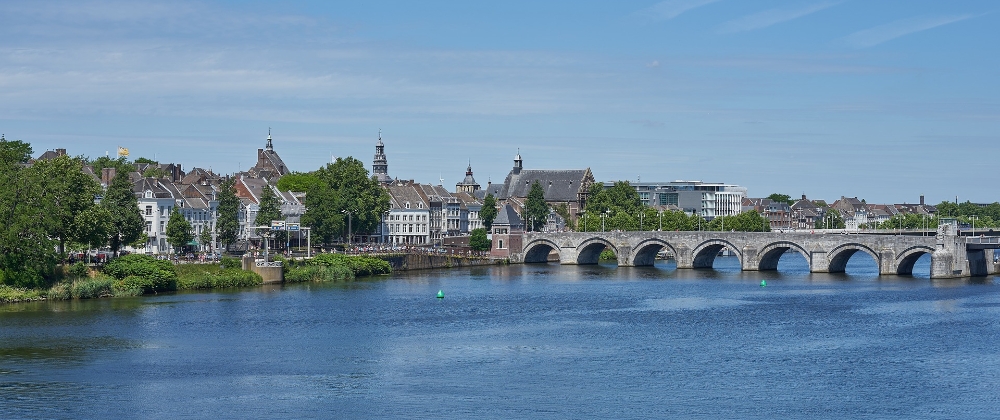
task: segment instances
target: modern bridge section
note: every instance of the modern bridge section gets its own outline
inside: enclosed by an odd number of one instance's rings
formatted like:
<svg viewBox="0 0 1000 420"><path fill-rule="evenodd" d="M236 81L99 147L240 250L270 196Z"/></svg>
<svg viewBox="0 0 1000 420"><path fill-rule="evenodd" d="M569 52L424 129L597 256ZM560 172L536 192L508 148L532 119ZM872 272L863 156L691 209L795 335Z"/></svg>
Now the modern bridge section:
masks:
<svg viewBox="0 0 1000 420"><path fill-rule="evenodd" d="M966 238L952 234L945 227L935 236L904 236L839 234L724 232L697 231L693 232L602 232L525 233L522 250L512 250L511 261L528 263L547 262L551 253L558 253L561 264L596 264L602 251L607 247L617 255L619 266L652 266L658 253L662 251L673 255L679 269L711 268L715 258L724 248L739 258L743 271L775 270L782 254L789 251L798 252L807 260L811 272L843 272L851 256L858 252L869 254L878 264L880 274L911 274L916 260L926 254L931 255L931 278L982 276L994 273L993 250L966 245Z"/></svg>

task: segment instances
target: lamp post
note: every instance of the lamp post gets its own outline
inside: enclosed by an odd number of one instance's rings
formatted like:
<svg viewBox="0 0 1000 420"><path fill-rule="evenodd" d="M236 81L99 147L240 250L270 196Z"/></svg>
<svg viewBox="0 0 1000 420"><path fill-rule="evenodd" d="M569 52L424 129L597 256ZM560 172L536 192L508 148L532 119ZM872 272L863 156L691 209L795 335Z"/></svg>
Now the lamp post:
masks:
<svg viewBox="0 0 1000 420"><path fill-rule="evenodd" d="M601 217L602 222L602 232L605 232L605 221L607 214L605 211L604 213L602 213L600 217Z"/></svg>
<svg viewBox="0 0 1000 420"><path fill-rule="evenodd" d="M659 222L658 227L658 231L662 231L662 217L663 211L661 210L658 211Z"/></svg>
<svg viewBox="0 0 1000 420"><path fill-rule="evenodd" d="M642 211L641 210L639 214L640 222L638 231L644 231L643 224L643 220L644 212Z"/></svg>
<svg viewBox="0 0 1000 420"><path fill-rule="evenodd" d="M968 217L972 220L972 236L975 236L975 220L979 217L976 215L972 215Z"/></svg>
<svg viewBox="0 0 1000 420"><path fill-rule="evenodd" d="M351 246L351 238L352 234L351 231L352 225L351 227L352 219L352 214L350 211L346 210L342 210L342 214L343 213L347 214L349 220L348 227L348 236L347 234L348 250L349 250Z"/></svg>
<svg viewBox="0 0 1000 420"><path fill-rule="evenodd" d="M581 211L582 214L583 212L584 220L583 231L586 232L587 230L587 214L585 210Z"/></svg>

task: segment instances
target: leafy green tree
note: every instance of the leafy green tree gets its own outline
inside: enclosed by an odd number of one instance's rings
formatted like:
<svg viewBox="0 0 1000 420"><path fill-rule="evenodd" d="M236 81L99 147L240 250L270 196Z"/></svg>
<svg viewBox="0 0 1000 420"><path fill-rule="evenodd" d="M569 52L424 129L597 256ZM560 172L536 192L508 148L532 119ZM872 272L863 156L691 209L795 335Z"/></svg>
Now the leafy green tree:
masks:
<svg viewBox="0 0 1000 420"><path fill-rule="evenodd" d="M642 207L641 201L637 191L628 181L618 181L610 188L605 188L602 183L594 183L591 187L589 196L586 207L586 210L594 215L599 214L612 209L630 214L637 214Z"/></svg>
<svg viewBox="0 0 1000 420"><path fill-rule="evenodd" d="M549 207L544 198L544 191L539 181L536 180L531 186L526 199L525 206L525 214L529 227L529 231L536 231L546 224L549 213Z"/></svg>
<svg viewBox="0 0 1000 420"><path fill-rule="evenodd" d="M786 194L773 193L766 198L778 203L784 203L790 205L794 204L794 200L792 200L790 196Z"/></svg>
<svg viewBox="0 0 1000 420"><path fill-rule="evenodd" d="M110 237L110 233L113 229L111 223L112 215L108 208L102 205L96 205L88 208L77 214L76 219L74 224L75 228L74 237L77 242L84 245L89 249L98 249L108 244Z"/></svg>
<svg viewBox="0 0 1000 420"><path fill-rule="evenodd" d="M46 213L52 205L51 200L44 200L42 190L43 180L39 179L38 171L29 171L26 164L31 157L32 149L30 144L17 140L12 141L0 138L0 217L3 221L0 225L0 283L20 287L38 287L47 286L46 277L52 273L56 259L55 242L46 230Z"/></svg>
<svg viewBox="0 0 1000 420"><path fill-rule="evenodd" d="M770 224L768 220L755 211L747 211L737 215L729 216L716 217L709 223L708 230L717 230L746 232L770 232Z"/></svg>
<svg viewBox="0 0 1000 420"><path fill-rule="evenodd" d="M482 207L479 213L479 217L482 221L487 230L491 229L493 222L498 214L496 198L491 194L488 193L484 199Z"/></svg>
<svg viewBox="0 0 1000 420"><path fill-rule="evenodd" d="M90 160L90 164L93 168L95 174L100 174L103 168L115 168L117 173L126 173L134 171L134 167L128 161L125 156L114 159L106 156L103 156L96 159Z"/></svg>
<svg viewBox="0 0 1000 420"><path fill-rule="evenodd" d="M165 170L159 167L151 166L144 171L142 175L143 177L152 178L161 178L166 177L171 174Z"/></svg>
<svg viewBox="0 0 1000 420"><path fill-rule="evenodd" d="M199 240L202 246L208 251L212 251L212 231L206 223L203 227L201 232L199 236Z"/></svg>
<svg viewBox="0 0 1000 420"><path fill-rule="evenodd" d="M842 216L838 210L829 207L824 217L815 222L815 229L842 229L846 227L846 224Z"/></svg>
<svg viewBox="0 0 1000 420"><path fill-rule="evenodd" d="M167 222L166 231L167 241L173 248L176 253L181 253L184 249L194 238L192 231L191 225L180 212L177 207L174 207Z"/></svg>
<svg viewBox="0 0 1000 420"><path fill-rule="evenodd" d="M58 240L60 257L65 258L66 242L78 239L73 234L78 231L76 224L77 216L82 212L94 206L94 198L100 191L100 186L96 180L82 172L82 162L67 156L60 156L54 159L38 161L30 169L41 182L41 190L48 205L44 215L48 233Z"/></svg>
<svg viewBox="0 0 1000 420"><path fill-rule="evenodd" d="M235 242L239 233L239 221L240 201L236 194L235 183L235 178L229 178L221 183L218 195L218 199L216 227L217 239L222 249L226 249L229 245Z"/></svg>
<svg viewBox="0 0 1000 420"><path fill-rule="evenodd" d="M286 191L305 192L314 186L320 185L322 181L312 173L303 173L295 172L282 176L278 181L276 185L279 191Z"/></svg>
<svg viewBox="0 0 1000 420"><path fill-rule="evenodd" d="M137 199L132 190L133 186L129 179L127 172L118 172L108 187L101 204L107 209L111 216L111 229L109 237L109 245L116 257L123 246L136 242L141 236L145 227L145 223L138 207Z"/></svg>
<svg viewBox="0 0 1000 420"><path fill-rule="evenodd" d="M910 213L912 214L898 214L887 220L880 223L875 227L878 229L935 229L938 224L937 217ZM987 227L993 221L987 217L983 219L986 223L980 225L978 220L976 225Z"/></svg>
<svg viewBox="0 0 1000 420"><path fill-rule="evenodd" d="M133 163L138 164L152 164L157 165L159 162L144 157L140 157L136 159L135 159Z"/></svg>
<svg viewBox="0 0 1000 420"><path fill-rule="evenodd" d="M353 157L341 158L311 173L322 182L310 188L306 196L306 211L301 222L313 229L313 233L325 242L329 241L337 230L343 235L347 234L346 214L350 213L352 233L367 234L375 231L380 223L384 213L388 212L390 205L388 193L376 179L370 176L363 163Z"/></svg>
<svg viewBox="0 0 1000 420"><path fill-rule="evenodd" d="M477 251L487 251L491 249L491 242L488 238L486 229L482 228L478 228L470 231L470 248Z"/></svg>
<svg viewBox="0 0 1000 420"><path fill-rule="evenodd" d="M261 191L259 208L254 226L270 226L272 221L280 220L284 220L280 207L282 203L270 187L266 186ZM284 243L285 232L274 232L267 230L260 233L273 241L270 245L272 248L279 244Z"/></svg>

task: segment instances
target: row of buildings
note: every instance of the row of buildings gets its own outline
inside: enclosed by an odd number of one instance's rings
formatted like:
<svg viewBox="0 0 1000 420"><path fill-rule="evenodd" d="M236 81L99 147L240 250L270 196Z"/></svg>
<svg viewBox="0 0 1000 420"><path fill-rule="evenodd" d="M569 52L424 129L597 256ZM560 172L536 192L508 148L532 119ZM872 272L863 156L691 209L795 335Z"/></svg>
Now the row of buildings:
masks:
<svg viewBox="0 0 1000 420"><path fill-rule="evenodd" d="M570 220L566 220L555 211L550 212L545 229L562 230L582 214L595 178L590 168L557 170L525 169L519 152L514 158L512 167L502 183L481 186L475 179L470 163L462 180L452 192L443 186L390 177L384 143L379 135L372 166L372 174L384 187L390 198L390 206L378 230L354 237L356 241L422 246L438 246L449 242L449 238L461 238L484 225L479 216L486 194L492 194L498 202L498 222L519 224L532 185L536 182L542 186L546 202L553 208L565 208ZM273 147L273 141L269 133L265 146L257 150L257 163L248 170L225 176L216 174L209 169L197 168L185 172L179 164L137 163L129 174L141 213L146 223L145 247L133 251L157 254L172 251L166 237L166 225L173 209L177 209L192 225L196 239L189 245L207 249L216 249L215 225L217 220L218 192L223 181L233 177L240 202L238 247L246 247L259 237L256 218L262 193L269 188L281 201L282 213L288 223L297 223L305 212L304 193L280 191L276 188L277 180L291 172ZM843 197L829 205L821 200L809 200L805 197L791 205L762 198L748 198L746 188L737 185L696 181L638 182L633 184L643 205L681 211L708 219L735 215L745 211L756 211L768 218L772 229L811 229L826 218L831 208L837 209L850 229L855 229L905 213L934 214L936 209L923 203L922 196L919 204L869 205L854 198ZM86 166L85 171L107 186L116 174L114 168L106 168L99 173ZM66 154L65 148L43 153L38 159L47 159Z"/></svg>

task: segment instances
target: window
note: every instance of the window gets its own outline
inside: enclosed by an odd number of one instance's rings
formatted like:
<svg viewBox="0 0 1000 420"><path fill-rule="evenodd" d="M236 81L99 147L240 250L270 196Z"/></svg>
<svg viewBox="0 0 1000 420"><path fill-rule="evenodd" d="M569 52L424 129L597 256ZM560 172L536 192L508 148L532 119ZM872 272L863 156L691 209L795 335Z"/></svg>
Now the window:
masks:
<svg viewBox="0 0 1000 420"><path fill-rule="evenodd" d="M152 206L146 206L145 209L145 215L150 216L152 215Z"/></svg>
<svg viewBox="0 0 1000 420"><path fill-rule="evenodd" d="M500 249L504 249L504 243L502 239L499 239L498 242L498 248Z"/></svg>

